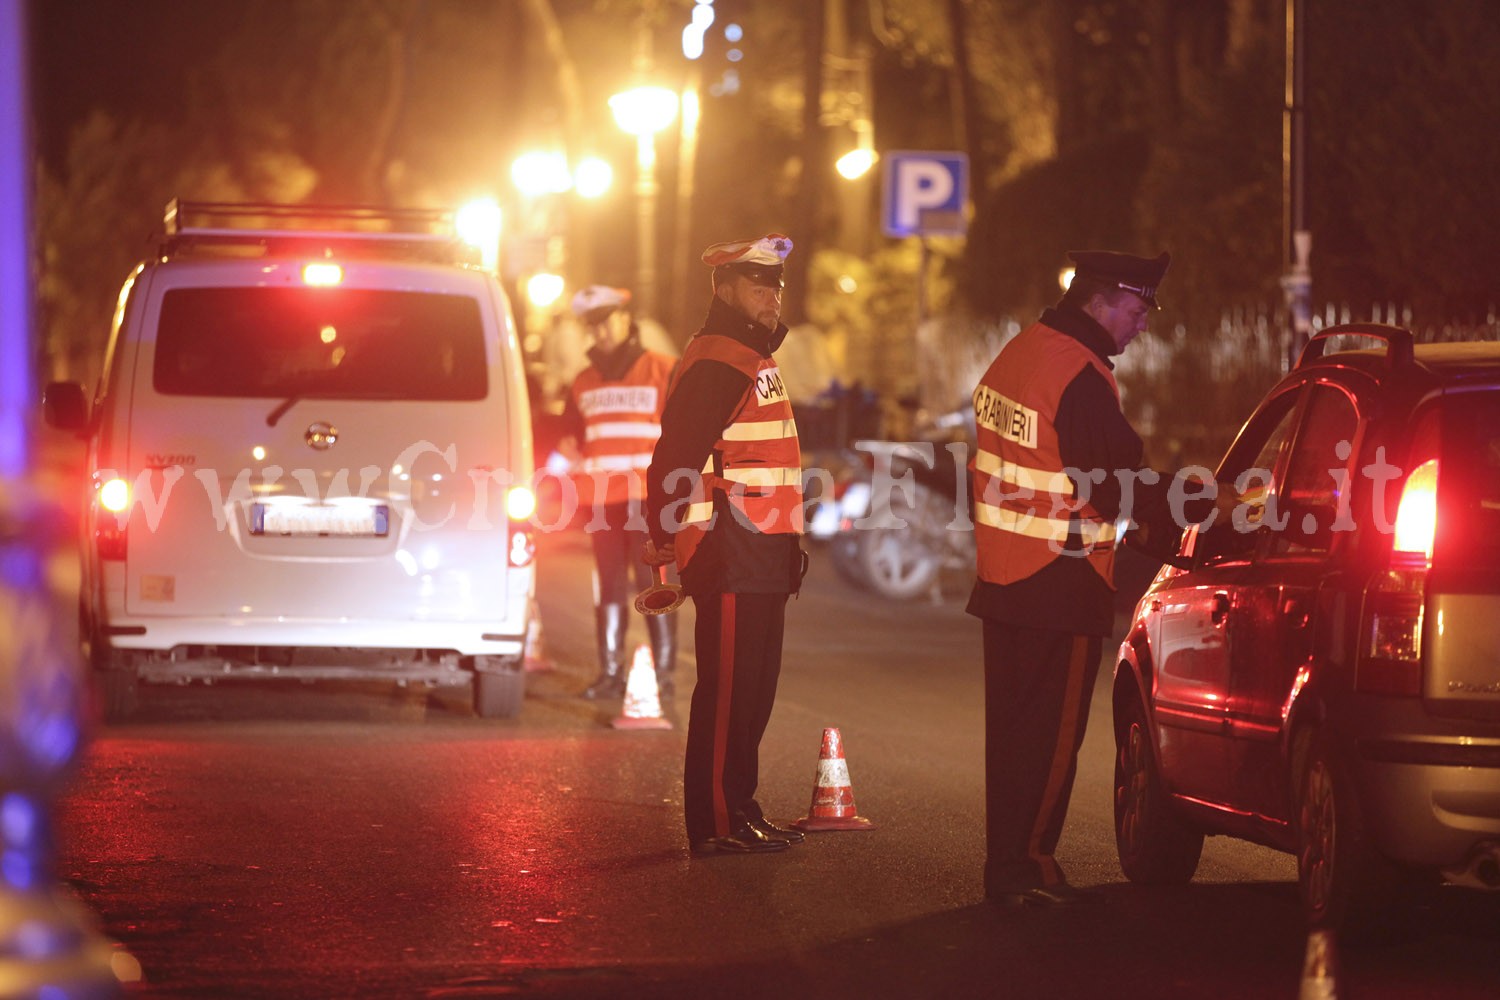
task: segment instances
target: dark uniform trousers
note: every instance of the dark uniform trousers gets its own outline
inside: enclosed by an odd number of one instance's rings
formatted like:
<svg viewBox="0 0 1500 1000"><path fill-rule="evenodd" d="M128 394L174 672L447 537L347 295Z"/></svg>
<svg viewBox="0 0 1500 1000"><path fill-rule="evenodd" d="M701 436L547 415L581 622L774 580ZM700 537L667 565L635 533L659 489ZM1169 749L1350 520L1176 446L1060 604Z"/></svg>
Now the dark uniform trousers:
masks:
<svg viewBox="0 0 1500 1000"><path fill-rule="evenodd" d="M649 538L643 516L637 503L602 504L594 510L585 525L594 552L598 587L595 604L628 606L637 592L650 586L653 581L652 570L640 557ZM628 527L634 512L636 527ZM634 590L630 589L630 579L634 576Z"/></svg>
<svg viewBox="0 0 1500 1000"><path fill-rule="evenodd" d="M986 619L983 623L986 723L985 763L986 767L987 852L984 879L987 895L1057 884L1066 880L1053 856L1064 823L1102 651L1103 638L1007 624Z"/></svg>
<svg viewBox="0 0 1500 1000"><path fill-rule="evenodd" d="M688 841L693 844L709 837L727 835L744 820L762 818L754 796L758 782L758 748L773 709L780 669L787 594L709 593L693 596L696 612L695 641L698 679L692 694L684 770L684 808Z"/></svg>

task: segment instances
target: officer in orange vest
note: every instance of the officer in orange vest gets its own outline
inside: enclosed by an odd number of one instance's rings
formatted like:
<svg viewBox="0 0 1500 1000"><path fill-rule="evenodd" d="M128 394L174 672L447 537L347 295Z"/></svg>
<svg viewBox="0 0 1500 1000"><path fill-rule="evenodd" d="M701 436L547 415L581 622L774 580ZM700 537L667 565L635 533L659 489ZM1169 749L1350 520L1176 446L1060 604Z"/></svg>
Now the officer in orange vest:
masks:
<svg viewBox="0 0 1500 1000"><path fill-rule="evenodd" d="M784 260L793 247L790 239L778 233L757 239L717 244L705 250L702 260L712 268L713 296L703 327L688 344L663 413L662 430L647 477L650 541L644 557L655 566L674 561L696 610L695 645L698 675L691 702L684 772L686 833L693 855L779 852L804 839L800 832L771 824L756 801L758 748L772 711L781 664L785 604L799 590L806 563L798 540L803 528L800 453L790 400L773 353L788 332L780 320Z"/></svg>
<svg viewBox="0 0 1500 1000"><path fill-rule="evenodd" d="M642 507L645 495L644 474L661 431L660 417L676 359L640 346L639 331L627 309L631 297L628 290L593 284L578 291L571 308L593 338L588 354L590 365L575 378L562 414L565 437L558 450L575 462L574 484L595 558L594 588L599 676L581 695L589 699L621 696L626 682L628 616L632 593L649 586L651 573L638 557L648 537ZM660 691L664 697L674 693L676 614L645 617Z"/></svg>
<svg viewBox="0 0 1500 1000"><path fill-rule="evenodd" d="M1181 533L1169 501L1170 477L1143 470L1143 442L1123 415L1111 360L1144 330L1170 259L1091 250L1071 254L1076 274L1061 301L1003 347L973 392L978 441L971 465L979 575L966 610L982 620L985 679L987 848L984 883L987 899L1005 906L1051 906L1098 900L1099 896L1069 884L1053 855L1063 826L1105 637L1113 632L1114 560L1122 522L1157 551ZM1234 503L1232 491L1220 491L1214 506ZM1199 520L1209 516L1199 503L1191 513Z"/></svg>

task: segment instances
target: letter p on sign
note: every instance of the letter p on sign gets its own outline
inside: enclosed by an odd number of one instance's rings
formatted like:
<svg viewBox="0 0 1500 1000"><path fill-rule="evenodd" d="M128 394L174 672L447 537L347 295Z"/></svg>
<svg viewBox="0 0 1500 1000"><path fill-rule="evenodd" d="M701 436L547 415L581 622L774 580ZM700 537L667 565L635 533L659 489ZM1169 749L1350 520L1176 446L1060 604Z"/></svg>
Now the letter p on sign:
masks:
<svg viewBox="0 0 1500 1000"><path fill-rule="evenodd" d="M968 157L960 152L929 152L899 151L888 154L884 160L883 223L886 234L892 236L962 235L966 230L965 207L968 195Z"/></svg>

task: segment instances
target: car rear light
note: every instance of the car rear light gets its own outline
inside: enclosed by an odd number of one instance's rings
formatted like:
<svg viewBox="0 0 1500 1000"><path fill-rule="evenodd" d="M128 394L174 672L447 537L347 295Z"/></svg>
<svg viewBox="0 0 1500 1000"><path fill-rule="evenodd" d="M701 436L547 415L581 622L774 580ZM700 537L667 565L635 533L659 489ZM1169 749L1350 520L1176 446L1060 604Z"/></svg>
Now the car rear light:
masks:
<svg viewBox="0 0 1500 1000"><path fill-rule="evenodd" d="M317 287L331 287L339 285L343 278L343 270L340 265L330 262L312 262L304 265L302 269L302 278L305 285Z"/></svg>
<svg viewBox="0 0 1500 1000"><path fill-rule="evenodd" d="M1422 640L1425 572L1393 570L1385 574L1371 587L1367 597L1368 617L1367 643L1357 671L1356 688L1360 692L1414 697L1421 693L1422 675Z"/></svg>
<svg viewBox="0 0 1500 1000"><path fill-rule="evenodd" d="M1430 566L1437 523L1437 492L1438 462L1433 458L1416 467L1407 478L1399 502L1394 532L1394 563L1400 565L1420 564Z"/></svg>
<svg viewBox="0 0 1500 1000"><path fill-rule="evenodd" d="M1397 510L1390 567L1370 586L1367 596L1367 624L1366 643L1357 672L1356 691L1410 697L1422 694L1422 636L1424 617L1426 576L1431 563L1437 520L1437 491L1438 463L1434 458L1415 466L1404 485Z"/></svg>
<svg viewBox="0 0 1500 1000"><path fill-rule="evenodd" d="M514 568L523 568L531 564L535 555L535 543L530 519L537 510L537 501L535 493L529 487L519 486L507 490L505 503L509 524L507 563Z"/></svg>

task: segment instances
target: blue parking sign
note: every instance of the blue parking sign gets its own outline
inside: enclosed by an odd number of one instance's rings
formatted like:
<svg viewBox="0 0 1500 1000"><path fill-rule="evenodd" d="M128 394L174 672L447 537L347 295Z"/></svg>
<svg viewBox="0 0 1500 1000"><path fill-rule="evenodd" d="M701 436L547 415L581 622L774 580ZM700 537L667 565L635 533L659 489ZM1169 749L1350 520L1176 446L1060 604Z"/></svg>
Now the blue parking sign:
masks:
<svg viewBox="0 0 1500 1000"><path fill-rule="evenodd" d="M883 156L883 227L886 234L892 236L963 235L966 231L965 208L968 196L968 156L958 151L895 151Z"/></svg>

